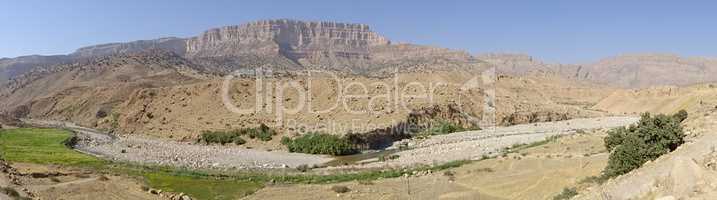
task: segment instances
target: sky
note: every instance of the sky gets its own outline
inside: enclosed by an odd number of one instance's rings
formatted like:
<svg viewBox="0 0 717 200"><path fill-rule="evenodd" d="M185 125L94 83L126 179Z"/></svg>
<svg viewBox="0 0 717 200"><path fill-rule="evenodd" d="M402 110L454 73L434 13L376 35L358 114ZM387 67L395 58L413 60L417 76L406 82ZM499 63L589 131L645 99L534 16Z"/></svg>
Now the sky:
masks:
<svg viewBox="0 0 717 200"><path fill-rule="evenodd" d="M155 0L151 1L129 0L116 1L76 0L70 1L0 0L0 57L12 57L34 54L46 55L70 53L80 47L104 43L151 39L170 36L187 37L198 35L206 29L229 25L236 25L256 20L283 18L314 21L337 21L369 24L371 28L395 42L405 42L464 50L474 54L494 52L527 54L551 62L574 63L592 62L605 57L628 53L672 53L687 56L717 56L717 1L641 1L523 0L466 1L370 0L355 1L347 0L278 1L274 0L236 1Z"/></svg>

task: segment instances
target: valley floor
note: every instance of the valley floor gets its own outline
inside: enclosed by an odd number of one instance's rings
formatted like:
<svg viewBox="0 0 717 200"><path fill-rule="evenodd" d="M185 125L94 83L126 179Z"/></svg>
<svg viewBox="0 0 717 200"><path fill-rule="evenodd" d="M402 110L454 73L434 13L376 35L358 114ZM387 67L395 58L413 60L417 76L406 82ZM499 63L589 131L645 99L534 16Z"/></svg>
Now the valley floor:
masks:
<svg viewBox="0 0 717 200"><path fill-rule="evenodd" d="M420 172L414 175L397 178L372 181L355 181L346 183L326 184L276 185L266 187L246 199L352 199L380 200L387 199L489 199L550 199L566 187L571 187L587 177L599 175L606 164L608 155L603 145L602 139L605 134L604 129L559 138L541 145L520 149L496 158L479 161L446 171L434 172ZM351 191L344 193L333 192L332 187L346 186Z"/></svg>
<svg viewBox="0 0 717 200"><path fill-rule="evenodd" d="M92 129L80 127L69 123L60 123L63 127L68 128L77 133L78 141L75 148L81 151L93 154L110 160L155 165L162 165L176 167L186 167L196 169L257 169L295 168L300 165L315 166L331 161L332 157L324 156L274 151L272 152L250 149L232 145L224 146L194 144L146 138L137 136L125 137L114 137ZM543 140L551 137L575 133L578 130L616 127L623 126L637 122L638 118L632 117L603 117L599 118L576 119L557 122L549 122L490 128L478 131L472 131L433 136L426 139L411 139L406 141L398 142L407 144L408 150L397 152L398 158L381 162L376 162L376 158L364 162L368 164L347 166L351 168L370 168L403 167L438 164L460 160L477 160L487 156L494 156L500 153L504 149L515 145L526 144ZM58 124L58 122L41 121L33 120L34 124Z"/></svg>
<svg viewBox="0 0 717 200"><path fill-rule="evenodd" d="M222 199L233 199L240 196L249 199L412 199L472 199L477 196L483 199L532 199L537 196L549 198L585 177L597 175L606 163L607 155L602 144L605 128L628 125L638 120L632 117L607 117L521 125L435 136L426 139L401 141L408 144L409 149L397 152L398 159L384 161L370 160L361 165L321 168L304 173L289 175L254 174L220 177L189 171L166 170L162 168L145 168L140 165L154 166L189 167L185 165L175 165L172 161L179 162L176 156L184 156L183 162L190 161L205 163L215 158L228 157L266 167L261 163L293 155L311 158L317 163L329 162L329 157L281 152L262 152L264 156L250 157L235 156L237 152L253 152L258 150L244 149L237 146L208 146L144 138L126 138L107 135L94 130L63 123L44 121L45 125L63 126L74 131L77 136L77 150L113 161L102 164L90 159L89 166L100 165L103 172L90 172L86 175L65 175L38 179L26 177L25 182L38 183L25 187L40 196L53 198L60 196L66 199L86 199L85 193L90 195L102 193L115 194L107 188L125 188L139 193L116 193L120 199L125 195L136 195L139 200L148 193L139 187L145 184L176 193L185 192L198 199L210 199L220 194ZM344 169L354 170L358 168L376 168L387 169L380 172L362 171L354 175L338 173ZM31 160L23 161L20 157L10 157L19 162L16 166L44 166L21 164L39 162ZM444 167L439 164L462 160L480 160ZM346 186L350 192L340 193L333 191L335 186ZM216 152L193 157L192 151L201 151ZM223 169L215 165L198 165L202 169ZM284 161L268 167L289 167L288 162ZM291 165L306 164L306 160L299 160ZM338 170L336 175L324 175L332 170ZM416 165L440 166L409 168ZM134 163L124 168L122 163ZM128 157L132 155L136 156L134 161ZM138 176L144 182L136 182ZM76 158L76 153L67 158Z"/></svg>

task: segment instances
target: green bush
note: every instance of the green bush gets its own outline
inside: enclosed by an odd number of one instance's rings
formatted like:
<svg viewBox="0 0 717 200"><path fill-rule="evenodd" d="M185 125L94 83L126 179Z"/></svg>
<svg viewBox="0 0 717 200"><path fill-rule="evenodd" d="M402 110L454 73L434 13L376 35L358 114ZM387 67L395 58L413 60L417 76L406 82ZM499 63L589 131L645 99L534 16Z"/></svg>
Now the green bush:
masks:
<svg viewBox="0 0 717 200"><path fill-rule="evenodd" d="M235 137L233 141L236 145L242 145L246 143L246 142L243 138L239 137Z"/></svg>
<svg viewBox="0 0 717 200"><path fill-rule="evenodd" d="M687 118L686 112L681 111L676 114L671 116L663 114L652 116L648 113L643 114L639 122L627 128L622 127L613 129L608 132L608 136L604 139L606 148L611 151L608 162L608 164L602 173L605 178L609 178L621 175L629 172L639 167L646 162L650 160L654 160L660 156L675 150L678 146L684 143L684 134L680 123Z"/></svg>
<svg viewBox="0 0 717 200"><path fill-rule="evenodd" d="M296 169L301 172L306 172L310 170L310 167L308 165L304 164L297 166Z"/></svg>
<svg viewBox="0 0 717 200"><path fill-rule="evenodd" d="M283 136L280 142L282 144L286 146L290 145L292 141L292 139L286 136Z"/></svg>
<svg viewBox="0 0 717 200"><path fill-rule="evenodd" d="M552 200L566 200L578 195L577 189L575 188L564 188L561 193L552 198L554 199Z"/></svg>
<svg viewBox="0 0 717 200"><path fill-rule="evenodd" d="M245 129L244 134L248 134L251 139L253 139L257 138L262 141L270 141L275 134L276 136L276 132L264 124L260 124L259 128Z"/></svg>
<svg viewBox="0 0 717 200"><path fill-rule="evenodd" d="M356 150L350 142L346 139L339 136L329 134L321 133L308 133L297 138L292 140L293 139L283 138L282 143L287 146L290 152L306 153L311 154L346 155L356 153Z"/></svg>
<svg viewBox="0 0 717 200"><path fill-rule="evenodd" d="M350 189L348 187L344 186L333 186L332 185L331 190L337 193L345 193L350 191Z"/></svg>
<svg viewBox="0 0 717 200"><path fill-rule="evenodd" d="M18 193L15 189L8 187L0 187L0 192L6 194L8 196L16 198L20 197L19 191Z"/></svg>
<svg viewBox="0 0 717 200"><path fill-rule="evenodd" d="M679 111L675 114L672 116L675 118L680 122L684 121L688 116L688 114L685 110L681 110Z"/></svg>
<svg viewBox="0 0 717 200"><path fill-rule="evenodd" d="M476 130L480 130L480 128L478 127L464 128L464 127L454 123L445 121L439 121L436 125L429 127L417 134L417 138L427 138L433 135L441 135L453 133L458 132Z"/></svg>
<svg viewBox="0 0 717 200"><path fill-rule="evenodd" d="M251 128L237 129L229 131L204 131L200 136L199 141L204 142L208 144L214 143L223 144L234 143L238 145L246 144L246 141L241 137L245 135L252 139L258 139L262 141L270 141L275 134L276 136L276 132L264 124L260 124L260 126L256 128Z"/></svg>
<svg viewBox="0 0 717 200"><path fill-rule="evenodd" d="M204 131L200 136L200 141L202 141L208 144L215 143L221 144L223 145L225 144L234 142L236 139L242 137L234 132L214 131Z"/></svg>

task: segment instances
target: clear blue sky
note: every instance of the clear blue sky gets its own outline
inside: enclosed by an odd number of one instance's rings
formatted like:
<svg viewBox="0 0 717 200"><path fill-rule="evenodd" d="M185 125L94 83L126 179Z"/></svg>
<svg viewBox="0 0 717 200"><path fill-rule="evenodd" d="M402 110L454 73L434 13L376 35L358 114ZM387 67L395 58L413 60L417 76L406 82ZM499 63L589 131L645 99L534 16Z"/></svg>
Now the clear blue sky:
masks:
<svg viewBox="0 0 717 200"><path fill-rule="evenodd" d="M674 53L691 56L717 56L717 1L570 1L531 0L517 1L434 1L427 3L420 1L381 0L369 1L334 0L328 1L265 0L247 1L182 1L156 0L148 1L130 0L118 1L76 0L70 1L0 0L0 57L12 57L31 54L66 54L79 47L102 43L150 39L169 36L187 37L196 35L209 28L243 23L258 19L287 18L307 20L327 20L370 24L376 30L394 41L433 45L466 50L472 53L497 52L525 53L553 62L589 62L604 57L623 53L652 52Z"/></svg>

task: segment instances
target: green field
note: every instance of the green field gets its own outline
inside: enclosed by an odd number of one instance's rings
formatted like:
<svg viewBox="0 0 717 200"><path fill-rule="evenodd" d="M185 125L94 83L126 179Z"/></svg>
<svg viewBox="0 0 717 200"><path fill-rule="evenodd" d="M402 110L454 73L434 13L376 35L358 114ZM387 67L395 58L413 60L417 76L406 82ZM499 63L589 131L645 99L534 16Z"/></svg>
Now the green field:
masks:
<svg viewBox="0 0 717 200"><path fill-rule="evenodd" d="M63 142L71 136L70 131L54 129L45 129L21 128L19 129L0 130L0 153L7 161L25 163L48 164L52 164L76 166L93 166L102 165L104 161L88 155L82 154L66 147Z"/></svg>
<svg viewBox="0 0 717 200"><path fill-rule="evenodd" d="M235 199L252 193L262 187L261 183L248 181L232 180L224 180L206 176L196 176L163 172L149 168L145 168L137 166L107 162L94 157L73 150L65 146L64 142L71 137L71 132L66 130L33 128L23 128L19 129L0 129L0 155L9 162L18 163L48 164L87 168L107 172L122 172L143 177L150 187L176 192L183 192L197 199L205 199L209 200L220 199Z"/></svg>
<svg viewBox="0 0 717 200"><path fill-rule="evenodd" d="M172 192L182 192L188 194L196 199L217 199L237 199L251 194L263 187L263 184L255 181L247 181L231 179L204 177L179 176L166 173L157 172L155 173L145 173L145 177L148 183L154 187L157 188Z"/></svg>

